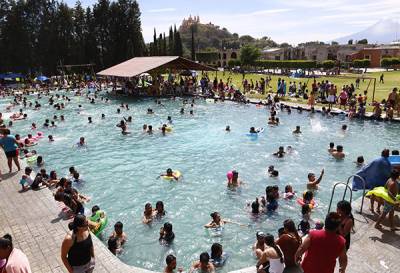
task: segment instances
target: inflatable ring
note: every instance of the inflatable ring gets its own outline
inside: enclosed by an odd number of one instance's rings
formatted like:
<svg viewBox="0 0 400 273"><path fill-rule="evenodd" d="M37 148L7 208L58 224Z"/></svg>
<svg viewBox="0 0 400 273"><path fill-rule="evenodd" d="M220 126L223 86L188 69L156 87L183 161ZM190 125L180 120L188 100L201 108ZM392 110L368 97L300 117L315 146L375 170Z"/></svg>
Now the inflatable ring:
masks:
<svg viewBox="0 0 400 273"><path fill-rule="evenodd" d="M380 187L376 187L368 192L366 195L367 196L371 196L371 195L379 197L383 199L389 203L391 204L395 204L394 203L393 199L389 196L387 189L384 189L386 188L382 186ZM400 195L399 193L396 197L397 201L400 201Z"/></svg>
<svg viewBox="0 0 400 273"><path fill-rule="evenodd" d="M168 132L172 132L173 128L172 130L172 127L168 127L170 126L166 127L165 126L165 131Z"/></svg>
<svg viewBox="0 0 400 273"><path fill-rule="evenodd" d="M96 236L98 237L100 234L105 228L108 222L108 218L104 211L100 210L88 219L94 222L100 223L99 228L98 226L97 230L91 230L95 235Z"/></svg>
<svg viewBox="0 0 400 273"><path fill-rule="evenodd" d="M37 160L38 156L37 155L33 155L33 156L26 158L26 162L29 164L35 163Z"/></svg>
<svg viewBox="0 0 400 273"><path fill-rule="evenodd" d="M173 170L173 175L179 180L181 176L181 172L177 170L175 170L174 172ZM176 179L175 178L171 176L165 176L165 175L161 177L165 180L171 181Z"/></svg>
<svg viewBox="0 0 400 273"><path fill-rule="evenodd" d="M302 206L305 205L304 200L302 198L298 198L297 201L298 204ZM310 207L310 209L312 209L316 207L316 204L314 200L312 200L309 205Z"/></svg>

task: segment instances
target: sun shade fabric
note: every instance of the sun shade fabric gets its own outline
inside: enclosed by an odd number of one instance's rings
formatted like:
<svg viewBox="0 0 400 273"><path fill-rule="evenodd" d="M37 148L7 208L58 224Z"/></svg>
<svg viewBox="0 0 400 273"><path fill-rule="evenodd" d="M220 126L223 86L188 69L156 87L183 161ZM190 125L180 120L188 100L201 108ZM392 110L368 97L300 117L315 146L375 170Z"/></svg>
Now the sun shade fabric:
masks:
<svg viewBox="0 0 400 273"><path fill-rule="evenodd" d="M157 57L139 57L133 58L97 73L97 75L106 76L124 77L128 78L136 76L141 74L147 72L158 69L194 70L205 71L217 71L214 68L200 64L184 58L176 56L159 56Z"/></svg>

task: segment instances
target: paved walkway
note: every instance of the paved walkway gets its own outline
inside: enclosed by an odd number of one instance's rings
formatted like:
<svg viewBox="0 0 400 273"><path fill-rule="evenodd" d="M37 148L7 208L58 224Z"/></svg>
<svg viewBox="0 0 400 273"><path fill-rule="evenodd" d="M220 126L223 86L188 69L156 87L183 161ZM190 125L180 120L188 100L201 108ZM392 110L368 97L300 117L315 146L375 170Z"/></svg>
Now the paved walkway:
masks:
<svg viewBox="0 0 400 273"><path fill-rule="evenodd" d="M0 150L0 168L3 174L3 181L0 182L0 235L7 233L12 234L14 246L20 249L27 255L30 262L33 273L67 272L60 258L60 252L61 244L65 235L68 230L67 225L69 221L64 219L60 208L54 199L50 190L46 188L36 191L30 190L22 193L18 192L20 189L19 181L23 171L6 174L8 170L6 159L2 150ZM126 265L108 251L104 244L94 236L92 236L94 245L96 262L95 272L118 272L153 273L150 271Z"/></svg>

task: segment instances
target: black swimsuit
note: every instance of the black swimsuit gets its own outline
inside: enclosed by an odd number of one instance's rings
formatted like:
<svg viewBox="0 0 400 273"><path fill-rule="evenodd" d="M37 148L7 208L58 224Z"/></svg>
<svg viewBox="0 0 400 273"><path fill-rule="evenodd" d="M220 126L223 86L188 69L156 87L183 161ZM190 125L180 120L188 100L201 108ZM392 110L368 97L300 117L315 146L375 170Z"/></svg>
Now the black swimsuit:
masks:
<svg viewBox="0 0 400 273"><path fill-rule="evenodd" d="M90 262L92 257L91 254L91 250L93 246L93 244L90 233L89 233L88 237L84 240L79 242L77 242L77 238L75 234L75 236L73 244L69 250L68 253L68 261L71 266L81 266L86 264Z"/></svg>

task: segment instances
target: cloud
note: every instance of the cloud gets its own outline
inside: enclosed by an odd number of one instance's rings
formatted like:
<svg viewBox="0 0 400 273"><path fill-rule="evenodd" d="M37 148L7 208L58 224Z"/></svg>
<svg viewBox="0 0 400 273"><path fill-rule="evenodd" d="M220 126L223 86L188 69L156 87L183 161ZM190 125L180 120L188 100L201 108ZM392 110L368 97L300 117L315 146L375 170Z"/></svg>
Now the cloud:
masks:
<svg viewBox="0 0 400 273"><path fill-rule="evenodd" d="M160 9L151 9L146 12L151 13L161 13L168 12L172 12L176 11L176 8L162 8Z"/></svg>
<svg viewBox="0 0 400 273"><path fill-rule="evenodd" d="M241 16L248 16L263 15L274 14L278 14L287 12L291 11L291 9L283 8L281 9L271 9L261 10L249 13L243 14L238 15Z"/></svg>

